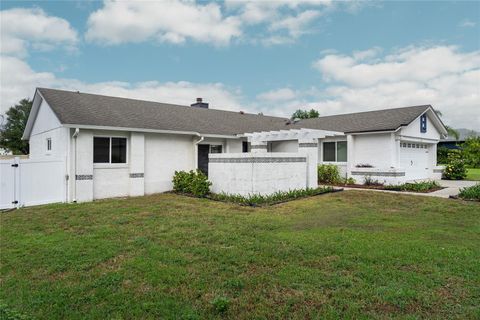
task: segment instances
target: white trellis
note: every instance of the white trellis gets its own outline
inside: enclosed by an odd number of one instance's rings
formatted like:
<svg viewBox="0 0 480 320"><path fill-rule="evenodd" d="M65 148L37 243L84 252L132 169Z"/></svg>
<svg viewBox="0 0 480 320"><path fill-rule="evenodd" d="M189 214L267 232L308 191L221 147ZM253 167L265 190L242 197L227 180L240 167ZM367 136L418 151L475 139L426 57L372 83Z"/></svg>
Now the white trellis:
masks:
<svg viewBox="0 0 480 320"><path fill-rule="evenodd" d="M326 137L337 136L342 136L346 135L342 132L322 130L312 129L305 129L300 129L281 130L275 131L266 131L249 133L245 133L244 136L247 137L248 141L252 143L259 142L281 141L290 140L303 140L322 139Z"/></svg>

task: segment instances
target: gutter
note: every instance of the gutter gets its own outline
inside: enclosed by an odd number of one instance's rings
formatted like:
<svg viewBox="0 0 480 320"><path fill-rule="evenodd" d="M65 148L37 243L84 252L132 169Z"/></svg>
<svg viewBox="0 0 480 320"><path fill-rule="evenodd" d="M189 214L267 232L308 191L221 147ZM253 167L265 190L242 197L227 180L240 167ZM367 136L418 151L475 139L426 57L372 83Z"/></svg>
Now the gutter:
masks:
<svg viewBox="0 0 480 320"><path fill-rule="evenodd" d="M79 128L76 128L74 133L73 133L72 137L74 140L74 158L73 156L74 162L73 167L74 171L73 178L73 200L72 200L74 203L77 202L76 195L76 186L77 166L77 138L79 134L80 130Z"/></svg>
<svg viewBox="0 0 480 320"><path fill-rule="evenodd" d="M159 133L172 134L191 135L201 137L201 136L215 138L220 138L237 139L240 138L236 135L207 134L202 134L198 132L190 131L163 130L153 129L137 128L125 127L103 126L88 125L72 124L63 124L64 127L70 128L100 130L124 131L133 132Z"/></svg>
<svg viewBox="0 0 480 320"><path fill-rule="evenodd" d="M196 135L200 138L198 140L194 142L194 164L193 164L195 169L198 169L198 144L204 141L205 137L199 134Z"/></svg>

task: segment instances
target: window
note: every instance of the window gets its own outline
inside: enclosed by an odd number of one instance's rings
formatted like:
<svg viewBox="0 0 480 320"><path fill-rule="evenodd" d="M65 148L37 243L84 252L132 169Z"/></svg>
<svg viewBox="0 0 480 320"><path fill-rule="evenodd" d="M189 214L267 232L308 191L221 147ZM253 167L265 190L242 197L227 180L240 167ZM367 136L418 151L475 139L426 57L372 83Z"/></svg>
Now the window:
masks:
<svg viewBox="0 0 480 320"><path fill-rule="evenodd" d="M47 138L46 141L46 147L47 151L51 151L52 149L52 140L51 138Z"/></svg>
<svg viewBox="0 0 480 320"><path fill-rule="evenodd" d="M111 141L111 162L114 163L126 163L126 138L112 138Z"/></svg>
<svg viewBox="0 0 480 320"><path fill-rule="evenodd" d="M210 153L222 153L222 145L210 145Z"/></svg>
<svg viewBox="0 0 480 320"><path fill-rule="evenodd" d="M331 161L335 162L336 157L335 156L335 142L324 142L323 145L323 161Z"/></svg>
<svg viewBox="0 0 480 320"><path fill-rule="evenodd" d="M126 138L104 137L94 137L94 144L93 157L94 163L126 163L127 157L127 143Z"/></svg>
<svg viewBox="0 0 480 320"><path fill-rule="evenodd" d="M337 162L346 162L347 160L347 142L345 141L337 142Z"/></svg>
<svg viewBox="0 0 480 320"><path fill-rule="evenodd" d="M339 141L337 142L324 142L323 145L323 161L328 162L346 162L347 160L347 142L345 141Z"/></svg>

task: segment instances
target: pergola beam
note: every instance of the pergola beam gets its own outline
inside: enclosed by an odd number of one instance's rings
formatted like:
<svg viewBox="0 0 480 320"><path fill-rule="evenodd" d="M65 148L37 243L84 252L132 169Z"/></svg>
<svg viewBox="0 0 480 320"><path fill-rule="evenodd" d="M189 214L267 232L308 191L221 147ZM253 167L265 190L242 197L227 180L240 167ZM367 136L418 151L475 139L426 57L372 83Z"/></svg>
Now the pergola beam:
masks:
<svg viewBox="0 0 480 320"><path fill-rule="evenodd" d="M244 134L250 142L260 142L281 141L288 140L311 139L322 139L329 136L337 136L346 135L342 132L330 131L325 130L309 129L292 129L290 130L267 131L248 133Z"/></svg>

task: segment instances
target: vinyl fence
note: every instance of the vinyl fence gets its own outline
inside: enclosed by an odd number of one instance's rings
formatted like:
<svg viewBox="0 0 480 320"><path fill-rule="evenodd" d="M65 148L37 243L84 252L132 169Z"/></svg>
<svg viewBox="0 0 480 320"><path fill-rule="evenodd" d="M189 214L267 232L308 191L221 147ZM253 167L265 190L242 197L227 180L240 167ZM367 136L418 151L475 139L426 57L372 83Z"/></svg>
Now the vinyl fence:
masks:
<svg viewBox="0 0 480 320"><path fill-rule="evenodd" d="M14 158L7 160L0 160L0 209L3 209L52 203L59 202L66 202L67 198L67 186L66 163L65 159L58 159L38 160Z"/></svg>

